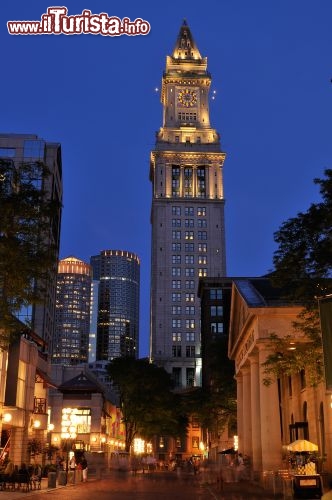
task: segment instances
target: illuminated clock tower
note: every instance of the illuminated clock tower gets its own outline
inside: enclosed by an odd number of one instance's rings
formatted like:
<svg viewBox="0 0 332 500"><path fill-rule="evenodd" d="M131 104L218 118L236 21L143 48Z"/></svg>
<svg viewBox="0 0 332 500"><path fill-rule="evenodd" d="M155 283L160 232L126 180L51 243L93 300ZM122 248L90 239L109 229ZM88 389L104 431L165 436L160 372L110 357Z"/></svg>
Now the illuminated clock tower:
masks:
<svg viewBox="0 0 332 500"><path fill-rule="evenodd" d="M172 375L177 387L182 388L201 385L200 303L197 294L199 278L204 276L217 277L226 275L225 249L224 206L222 171L225 155L221 150L219 133L210 125L209 106L209 94L211 77L207 69L207 58L201 56L185 20L181 27L172 55L166 57L166 68L162 80L161 100L163 107L163 124L156 136L155 148L151 153L150 178L152 185L152 201L151 222L152 226L150 356L153 362L163 367ZM222 330L222 317L215 320L216 328Z"/></svg>

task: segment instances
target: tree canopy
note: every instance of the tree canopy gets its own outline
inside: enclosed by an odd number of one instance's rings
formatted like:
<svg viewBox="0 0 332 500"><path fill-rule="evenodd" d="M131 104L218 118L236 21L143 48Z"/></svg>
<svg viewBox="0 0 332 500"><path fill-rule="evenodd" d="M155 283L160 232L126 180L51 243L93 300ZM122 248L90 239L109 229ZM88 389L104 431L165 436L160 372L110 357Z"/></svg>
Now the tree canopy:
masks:
<svg viewBox="0 0 332 500"><path fill-rule="evenodd" d="M274 239L278 244L278 248L274 254L273 262L275 270L272 274L274 282L287 290L289 295L304 302L312 303L315 297L324 294L331 285L332 271L332 168L324 171L325 179L314 179L314 183L320 185L321 202L312 204L306 212L300 212L296 216L285 221L274 235Z"/></svg>
<svg viewBox="0 0 332 500"><path fill-rule="evenodd" d="M214 339L209 348L208 365L209 363L209 382L206 387L200 388L196 397L200 398L201 402L194 405L193 410L195 409L202 427L208 429L216 434L221 434L226 426L235 426L237 408L236 399L236 385L234 363L228 357L228 335L222 335Z"/></svg>
<svg viewBox="0 0 332 500"><path fill-rule="evenodd" d="M271 337L273 352L268 358L265 364L266 377L265 384L271 383L273 377L305 370L310 384L315 385L323 378L323 369L321 335L318 306L318 299L332 292L332 168L324 171L325 179L314 179L314 183L319 185L322 200L318 203L313 203L306 212L301 212L295 217L291 218L284 222L274 236L279 246L274 255L274 263L275 269L271 275L274 284L283 289L285 297L302 305L303 309L293 325L294 333L283 340L275 335ZM296 343L295 349L289 350L289 340L295 340L299 334L306 338Z"/></svg>
<svg viewBox="0 0 332 500"><path fill-rule="evenodd" d="M152 364L146 359L137 359L130 357L121 357L113 359L108 367L108 372L119 397L123 420L126 432L126 450L129 451L134 438L138 436L149 440L155 435L181 436L186 432L187 424L187 417L183 414L179 398L173 391L173 384L170 376L164 369Z"/></svg>
<svg viewBox="0 0 332 500"><path fill-rule="evenodd" d="M46 165L40 162L24 162L17 166L10 160L0 159L0 345L6 345L17 332L18 323L15 317L22 308L38 302L42 298L43 290L41 285L47 278L51 269L55 268L56 261L55 247L51 245L50 233L52 216L59 210L59 205L51 200L46 190L46 180L51 173Z"/></svg>

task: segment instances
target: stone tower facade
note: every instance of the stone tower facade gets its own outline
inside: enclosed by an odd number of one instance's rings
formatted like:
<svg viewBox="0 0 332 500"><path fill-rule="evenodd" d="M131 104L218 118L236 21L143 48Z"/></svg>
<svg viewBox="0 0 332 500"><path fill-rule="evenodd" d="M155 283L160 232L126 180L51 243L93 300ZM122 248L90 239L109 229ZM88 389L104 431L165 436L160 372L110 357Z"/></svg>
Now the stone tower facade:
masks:
<svg viewBox="0 0 332 500"><path fill-rule="evenodd" d="M207 69L207 58L201 56L188 25L183 21L172 55L166 57L166 68L162 79L161 100L163 107L163 119L162 126L156 135L155 147L151 154L150 177L152 185L152 203L151 220L152 228L150 356L152 361L165 368L173 377L177 387L182 388L201 385L200 303L197 294L199 278L206 276L224 276L226 272L224 215L224 201L222 171L225 155L221 150L219 133L210 125L209 106L211 77Z"/></svg>

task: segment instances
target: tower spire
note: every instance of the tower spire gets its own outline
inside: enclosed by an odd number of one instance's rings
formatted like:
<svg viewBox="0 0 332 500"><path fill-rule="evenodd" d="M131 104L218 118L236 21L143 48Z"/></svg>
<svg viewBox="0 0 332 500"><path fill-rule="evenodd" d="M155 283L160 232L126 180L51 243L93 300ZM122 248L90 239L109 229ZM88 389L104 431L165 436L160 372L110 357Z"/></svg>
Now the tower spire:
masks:
<svg viewBox="0 0 332 500"><path fill-rule="evenodd" d="M187 23L186 19L184 19L178 35L177 39L172 55L173 59L200 59L202 58L200 53L195 42L190 29Z"/></svg>

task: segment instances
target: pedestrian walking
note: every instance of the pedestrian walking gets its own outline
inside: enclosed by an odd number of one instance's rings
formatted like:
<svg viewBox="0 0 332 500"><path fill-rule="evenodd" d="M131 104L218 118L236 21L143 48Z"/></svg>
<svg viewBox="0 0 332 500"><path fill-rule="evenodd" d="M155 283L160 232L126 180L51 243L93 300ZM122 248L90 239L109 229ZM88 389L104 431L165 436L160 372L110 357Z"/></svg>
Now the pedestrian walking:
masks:
<svg viewBox="0 0 332 500"><path fill-rule="evenodd" d="M69 467L71 471L75 471L76 467L75 455L74 457L74 454L70 460L69 465Z"/></svg>
<svg viewBox="0 0 332 500"><path fill-rule="evenodd" d="M82 478L83 482L86 482L87 480L88 469L88 465L87 461L85 457L84 456L81 462L82 470Z"/></svg>

